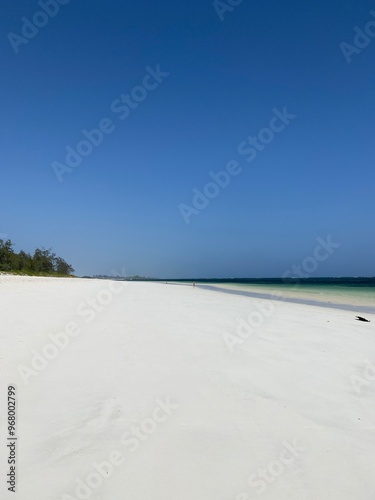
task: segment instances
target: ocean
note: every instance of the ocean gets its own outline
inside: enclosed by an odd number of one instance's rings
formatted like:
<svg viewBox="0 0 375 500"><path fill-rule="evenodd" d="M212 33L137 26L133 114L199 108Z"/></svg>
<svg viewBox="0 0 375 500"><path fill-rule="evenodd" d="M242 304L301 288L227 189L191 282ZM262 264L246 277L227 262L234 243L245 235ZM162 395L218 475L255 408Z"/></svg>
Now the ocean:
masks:
<svg viewBox="0 0 375 500"><path fill-rule="evenodd" d="M331 307L361 312L375 313L375 278L360 277L356 278L324 278L290 279L271 278L259 279L246 278L234 279L217 279L177 280L181 282L190 282L195 281L196 285L202 288L214 290L219 290L223 292L261 298L280 297L278 300Z"/></svg>

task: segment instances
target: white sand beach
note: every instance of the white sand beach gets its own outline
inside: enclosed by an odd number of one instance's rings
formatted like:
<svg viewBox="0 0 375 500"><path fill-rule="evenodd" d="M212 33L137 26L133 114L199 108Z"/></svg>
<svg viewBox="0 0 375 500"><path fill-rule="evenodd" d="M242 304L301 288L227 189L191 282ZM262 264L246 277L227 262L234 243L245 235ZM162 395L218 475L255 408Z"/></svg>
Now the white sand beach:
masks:
<svg viewBox="0 0 375 500"><path fill-rule="evenodd" d="M1 343L0 356L1 390L0 401L1 471L8 470L6 395L8 385L16 385L17 403L17 495L7 491L6 479L2 476L0 499L37 500L125 500L244 500L260 498L267 500L373 500L375 488L375 314L364 314L371 323L357 322L352 311L301 304L275 302L175 284L0 276Z"/></svg>

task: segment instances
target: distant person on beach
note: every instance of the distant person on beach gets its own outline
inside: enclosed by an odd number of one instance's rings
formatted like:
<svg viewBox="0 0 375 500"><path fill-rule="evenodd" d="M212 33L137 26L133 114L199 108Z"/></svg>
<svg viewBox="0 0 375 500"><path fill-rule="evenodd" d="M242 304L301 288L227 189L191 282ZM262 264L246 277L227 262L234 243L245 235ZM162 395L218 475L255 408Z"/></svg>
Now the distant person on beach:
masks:
<svg viewBox="0 0 375 500"><path fill-rule="evenodd" d="M197 283L193 282L193 288L195 288L196 284Z"/></svg>

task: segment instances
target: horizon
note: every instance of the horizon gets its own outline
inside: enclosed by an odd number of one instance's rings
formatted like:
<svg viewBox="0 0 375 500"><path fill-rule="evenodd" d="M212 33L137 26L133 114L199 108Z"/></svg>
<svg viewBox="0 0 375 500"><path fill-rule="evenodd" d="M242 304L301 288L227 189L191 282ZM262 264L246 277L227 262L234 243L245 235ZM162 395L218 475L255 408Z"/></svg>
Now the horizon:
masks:
<svg viewBox="0 0 375 500"><path fill-rule="evenodd" d="M259 281L266 280L279 280L285 283L290 282L294 282L297 280L301 282L309 280L313 281L316 280L340 280L365 279L363 280L375 279L375 276L330 276L298 277L298 276L286 278L276 277L261 277L257 278L253 277L204 277L188 278L190 277L178 278L154 277L134 275L135 276L107 275L98 274L98 275L77 276L83 278L115 278L139 280L162 281L209 281L207 280L217 281L224 280L222 281L249 280Z"/></svg>
<svg viewBox="0 0 375 500"><path fill-rule="evenodd" d="M77 275L111 274L113 270L130 275L159 276L217 276L251 276L255 279L275 279L293 275L295 268L302 277L373 277L374 272L375 233L373 229L374 198L373 106L374 102L375 6L367 0L358 5L354 0L318 5L290 1L281 5L273 2L210 2L195 4L171 1L151 6L142 0L135 4L113 1L104 7L98 0L46 2L47 0L1 5L1 54L3 65L3 119L0 130L1 156L5 178L0 189L1 233L15 242L15 249L30 252L36 247L51 248L73 266Z"/></svg>

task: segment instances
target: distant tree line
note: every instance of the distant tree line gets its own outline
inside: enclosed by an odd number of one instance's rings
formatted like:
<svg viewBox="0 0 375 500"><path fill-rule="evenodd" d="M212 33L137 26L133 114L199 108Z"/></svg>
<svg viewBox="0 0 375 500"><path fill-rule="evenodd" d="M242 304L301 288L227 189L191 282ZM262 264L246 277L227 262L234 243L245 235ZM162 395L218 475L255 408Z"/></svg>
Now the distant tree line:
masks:
<svg viewBox="0 0 375 500"><path fill-rule="evenodd" d="M0 238L0 272L17 272L27 274L54 275L71 275L74 271L73 267L62 258L53 253L52 249L36 248L33 255L27 253L22 250L17 254L13 249L13 243L9 239L5 241Z"/></svg>

